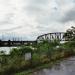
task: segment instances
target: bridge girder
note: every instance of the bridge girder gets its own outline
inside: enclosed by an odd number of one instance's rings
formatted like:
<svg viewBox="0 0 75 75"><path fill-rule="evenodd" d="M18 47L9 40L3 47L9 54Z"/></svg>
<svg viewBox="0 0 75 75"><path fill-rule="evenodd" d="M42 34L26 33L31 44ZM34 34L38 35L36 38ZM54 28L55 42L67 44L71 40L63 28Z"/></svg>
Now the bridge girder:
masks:
<svg viewBox="0 0 75 75"><path fill-rule="evenodd" d="M37 42L35 41L13 41L7 40L9 41L0 41L0 47L11 47L24 45L31 45Z"/></svg>

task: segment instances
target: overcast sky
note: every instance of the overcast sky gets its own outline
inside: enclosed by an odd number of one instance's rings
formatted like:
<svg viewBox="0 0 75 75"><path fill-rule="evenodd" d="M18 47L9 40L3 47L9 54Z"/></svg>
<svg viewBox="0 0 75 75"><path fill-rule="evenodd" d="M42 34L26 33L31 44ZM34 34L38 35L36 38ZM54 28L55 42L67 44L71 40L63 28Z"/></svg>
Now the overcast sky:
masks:
<svg viewBox="0 0 75 75"><path fill-rule="evenodd" d="M58 32L58 31L62 32L66 30L68 28L75 25L75 0L0 0L0 32L3 33L13 33L21 35L23 35L27 38L25 39L36 39L37 36L41 34L53 32Z"/></svg>

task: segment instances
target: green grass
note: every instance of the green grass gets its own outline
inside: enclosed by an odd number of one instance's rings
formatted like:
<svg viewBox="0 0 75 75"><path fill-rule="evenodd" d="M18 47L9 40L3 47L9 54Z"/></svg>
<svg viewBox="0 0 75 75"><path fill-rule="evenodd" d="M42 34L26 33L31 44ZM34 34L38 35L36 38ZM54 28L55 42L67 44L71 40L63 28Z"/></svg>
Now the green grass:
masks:
<svg viewBox="0 0 75 75"><path fill-rule="evenodd" d="M16 73L13 75L33 75L33 73L45 68L49 68L49 69L57 63L61 63L59 62L63 60L64 59L60 59L55 61L53 61L45 64L39 65L41 66L36 66L35 68L23 71L23 72Z"/></svg>

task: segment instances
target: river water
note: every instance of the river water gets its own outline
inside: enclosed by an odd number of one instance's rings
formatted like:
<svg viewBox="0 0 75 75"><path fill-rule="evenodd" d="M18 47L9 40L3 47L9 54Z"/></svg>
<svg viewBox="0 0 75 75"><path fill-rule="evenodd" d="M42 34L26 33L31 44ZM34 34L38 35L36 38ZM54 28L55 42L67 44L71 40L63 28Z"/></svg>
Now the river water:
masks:
<svg viewBox="0 0 75 75"><path fill-rule="evenodd" d="M12 48L16 48L18 47L0 47L0 51L3 51L7 54L9 54L12 49Z"/></svg>
<svg viewBox="0 0 75 75"><path fill-rule="evenodd" d="M59 63L58 63L55 65L50 69L44 69L33 73L33 75L75 75L75 57L70 57L72 58L69 58Z"/></svg>

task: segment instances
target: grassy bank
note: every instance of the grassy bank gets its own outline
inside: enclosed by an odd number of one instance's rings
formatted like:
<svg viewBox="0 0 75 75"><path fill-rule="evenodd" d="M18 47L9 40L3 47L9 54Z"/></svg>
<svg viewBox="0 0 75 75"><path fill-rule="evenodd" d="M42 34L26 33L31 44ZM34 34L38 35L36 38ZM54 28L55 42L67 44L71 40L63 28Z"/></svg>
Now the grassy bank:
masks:
<svg viewBox="0 0 75 75"><path fill-rule="evenodd" d="M70 57L73 57L71 56L67 57L65 59L65 57L61 59L49 62L49 63L42 64L38 66L37 66L34 68L20 72L13 74L16 75L33 75L33 73L39 71L43 69L50 69L55 65L63 61L64 60L65 60Z"/></svg>
<svg viewBox="0 0 75 75"><path fill-rule="evenodd" d="M50 68L55 64L61 60L57 60L59 61L54 62L56 61L48 63L37 66L34 68L21 72L14 74L15 75L33 75L33 73L45 68Z"/></svg>
<svg viewBox="0 0 75 75"><path fill-rule="evenodd" d="M74 46L75 42L67 42L63 44L62 44L57 40L56 40L49 42L47 41L48 40L44 41L40 43L35 46L24 46L17 48L12 49L12 52L11 50L10 55L6 56L4 53L1 57L0 55L1 62L0 60L1 64L0 69L0 75L30 75L34 72L41 69L45 68L49 68L53 66L55 63L59 62L65 58L72 56L74 56L75 54L75 48ZM31 59L29 60L25 60L25 54L29 52L31 52Z"/></svg>

